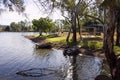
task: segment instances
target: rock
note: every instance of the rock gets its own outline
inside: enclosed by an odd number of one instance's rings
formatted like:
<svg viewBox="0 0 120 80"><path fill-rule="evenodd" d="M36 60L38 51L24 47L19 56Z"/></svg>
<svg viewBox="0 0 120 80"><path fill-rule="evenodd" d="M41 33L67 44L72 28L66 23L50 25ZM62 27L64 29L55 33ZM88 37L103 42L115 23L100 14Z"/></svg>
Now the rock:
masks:
<svg viewBox="0 0 120 80"><path fill-rule="evenodd" d="M45 43L36 43L36 49L51 49L52 47L52 43L48 42L43 42Z"/></svg>
<svg viewBox="0 0 120 80"><path fill-rule="evenodd" d="M80 47L76 46L71 47L73 48L68 48L64 49L63 54L64 56L68 56L66 55L71 56L76 56L80 53L80 49L79 51Z"/></svg>

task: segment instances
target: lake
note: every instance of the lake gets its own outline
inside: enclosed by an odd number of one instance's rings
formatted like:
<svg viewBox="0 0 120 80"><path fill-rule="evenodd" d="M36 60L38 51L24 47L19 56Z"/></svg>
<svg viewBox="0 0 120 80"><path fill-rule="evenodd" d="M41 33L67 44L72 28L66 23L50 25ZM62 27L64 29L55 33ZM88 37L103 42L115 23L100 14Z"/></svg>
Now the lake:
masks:
<svg viewBox="0 0 120 80"><path fill-rule="evenodd" d="M0 32L0 80L72 80L72 73L71 75L72 70L70 70L71 64L70 66L71 58L66 58L63 56L63 52L62 50L52 49L40 49L36 50L35 45L31 40L25 38L24 35L27 35L36 34L38 33L28 32ZM77 59L77 64L76 62L77 68L78 80L94 80L95 77L101 73L102 63L102 59L90 56L78 56ZM18 73L20 74L15 74ZM22 72L22 76L21 74Z"/></svg>

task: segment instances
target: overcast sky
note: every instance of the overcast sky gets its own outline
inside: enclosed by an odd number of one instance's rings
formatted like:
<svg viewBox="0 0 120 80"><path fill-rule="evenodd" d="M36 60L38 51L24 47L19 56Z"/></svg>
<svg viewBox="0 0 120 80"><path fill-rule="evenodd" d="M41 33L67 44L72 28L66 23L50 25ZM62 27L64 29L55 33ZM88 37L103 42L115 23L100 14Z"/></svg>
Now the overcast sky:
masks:
<svg viewBox="0 0 120 80"><path fill-rule="evenodd" d="M18 22L22 20L25 20L26 19L31 21L33 19L39 19L41 17L45 17L49 15L44 13L46 12L41 12L43 11L39 9L33 1L36 1L34 0L25 0L25 5L26 5L25 9L26 9L24 13L26 13L29 19L26 18L23 14L19 14L16 12L11 12L7 11L2 13L0 16L0 24L4 25L8 25L12 22ZM53 19L53 20L57 19L62 18L60 15L60 13L61 12L57 11L52 15L49 17Z"/></svg>

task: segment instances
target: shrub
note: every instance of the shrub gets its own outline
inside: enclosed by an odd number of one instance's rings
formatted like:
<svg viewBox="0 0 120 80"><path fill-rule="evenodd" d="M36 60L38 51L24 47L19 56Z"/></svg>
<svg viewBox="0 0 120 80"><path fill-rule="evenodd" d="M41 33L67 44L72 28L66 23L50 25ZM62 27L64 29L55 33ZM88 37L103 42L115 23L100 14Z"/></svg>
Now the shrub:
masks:
<svg viewBox="0 0 120 80"><path fill-rule="evenodd" d="M103 45L102 42L98 41L88 41L86 42L81 44L82 46L82 47L94 49L101 49Z"/></svg>

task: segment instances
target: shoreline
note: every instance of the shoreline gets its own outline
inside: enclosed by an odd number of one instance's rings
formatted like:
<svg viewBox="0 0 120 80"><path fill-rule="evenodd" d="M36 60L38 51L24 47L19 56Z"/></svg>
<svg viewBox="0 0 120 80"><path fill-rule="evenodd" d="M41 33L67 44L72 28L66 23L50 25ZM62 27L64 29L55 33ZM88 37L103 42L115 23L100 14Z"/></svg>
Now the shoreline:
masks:
<svg viewBox="0 0 120 80"><path fill-rule="evenodd" d="M45 41L45 38L41 37L35 37L31 35L26 35L28 36L23 36L26 38L32 41L36 44L39 44L44 43L42 44L46 43L50 43L52 47L52 48L59 49L63 50L68 47L67 45L58 43L54 43ZM96 57L101 58L104 60L106 60L106 58L104 52L103 53L102 49L97 50L93 49L90 49L81 47L79 50L80 50L81 54L86 55L92 56Z"/></svg>
<svg viewBox="0 0 120 80"><path fill-rule="evenodd" d="M99 58L103 60L102 65L103 63L102 68L104 70L106 70L101 72L101 74L96 77L95 80L100 79L104 79L111 80L109 75L106 74L108 73L104 72L107 71L109 74L109 72L106 65L107 65L107 64L106 60L107 62L105 55L105 54L102 49L96 50L85 48L82 47L78 50L80 50L80 54L79 55L83 54L81 55L91 56ZM40 37L28 36L24 36L28 39L29 39L35 43L41 43L44 42L42 43L46 42L45 39L39 38ZM67 45L56 43L52 43L52 48L64 50L66 48L64 47L62 46L67 46ZM41 41L41 39L42 39L42 40Z"/></svg>

